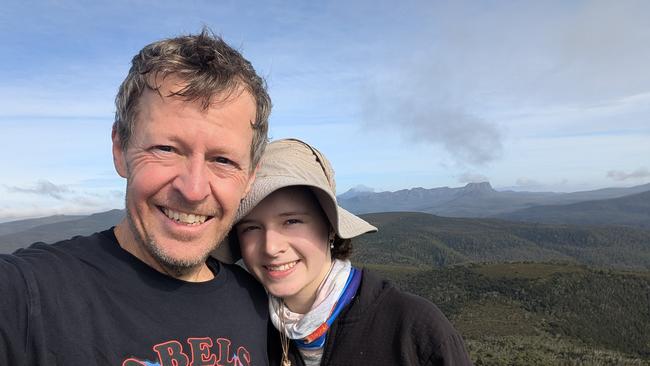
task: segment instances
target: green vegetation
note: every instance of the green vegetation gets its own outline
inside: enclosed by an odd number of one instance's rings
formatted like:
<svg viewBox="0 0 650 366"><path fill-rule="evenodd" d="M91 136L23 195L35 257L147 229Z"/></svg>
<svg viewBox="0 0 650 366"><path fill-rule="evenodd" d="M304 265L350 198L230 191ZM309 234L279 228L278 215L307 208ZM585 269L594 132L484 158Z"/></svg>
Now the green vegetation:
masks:
<svg viewBox="0 0 650 366"><path fill-rule="evenodd" d="M571 264L533 263L479 264L453 266L440 269L427 269L411 266L404 267L356 263L370 269L393 281L400 288L427 298L439 306L466 339L469 351L476 365L650 365L650 272L631 272L597 269Z"/></svg>
<svg viewBox="0 0 650 366"><path fill-rule="evenodd" d="M355 258L361 262L368 263L434 267L439 267L472 262L509 262L513 261L560 262L636 270L650 270L650 231L623 227L591 227L521 223L490 219L446 218L422 213L380 213L363 215L365 219L381 229L378 233L364 236L355 241Z"/></svg>

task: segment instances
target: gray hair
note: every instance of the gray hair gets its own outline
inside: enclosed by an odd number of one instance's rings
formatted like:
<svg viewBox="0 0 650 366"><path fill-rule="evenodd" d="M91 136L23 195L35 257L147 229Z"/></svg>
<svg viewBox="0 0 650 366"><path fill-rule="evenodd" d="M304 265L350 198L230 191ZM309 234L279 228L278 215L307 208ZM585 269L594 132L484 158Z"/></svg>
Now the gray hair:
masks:
<svg viewBox="0 0 650 366"><path fill-rule="evenodd" d="M268 120L272 106L265 82L255 71L251 63L207 28L203 28L200 34L175 37L155 42L144 47L132 60L132 65L127 76L120 86L115 100L116 110L113 128L120 138L122 149L126 150L134 130L138 112L138 102L145 89L159 91L159 85L155 85L158 80L163 80L168 76L179 77L184 83L184 87L171 95L180 97L189 102L199 101L204 109L208 109L218 95L221 101L227 101L234 93L249 92L256 102L256 119L251 124L253 131L253 138L251 146L251 169L254 169L261 158L268 140Z"/></svg>

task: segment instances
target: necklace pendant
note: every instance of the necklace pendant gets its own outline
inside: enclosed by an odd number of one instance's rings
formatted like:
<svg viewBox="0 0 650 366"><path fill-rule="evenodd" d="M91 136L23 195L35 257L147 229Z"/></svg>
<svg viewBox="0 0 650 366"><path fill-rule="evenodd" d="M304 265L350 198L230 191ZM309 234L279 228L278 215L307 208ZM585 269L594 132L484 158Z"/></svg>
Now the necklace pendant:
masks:
<svg viewBox="0 0 650 366"><path fill-rule="evenodd" d="M285 358L282 362L282 366L291 366L291 364L290 360L286 359Z"/></svg>

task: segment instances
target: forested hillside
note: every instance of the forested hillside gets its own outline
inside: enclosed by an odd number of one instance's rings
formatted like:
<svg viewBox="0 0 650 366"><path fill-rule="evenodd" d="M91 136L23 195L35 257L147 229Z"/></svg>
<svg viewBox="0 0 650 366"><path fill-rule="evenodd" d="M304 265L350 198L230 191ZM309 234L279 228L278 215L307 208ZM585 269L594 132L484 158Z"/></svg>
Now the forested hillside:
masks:
<svg viewBox="0 0 650 366"><path fill-rule="evenodd" d="M419 213L381 213L362 216L379 228L379 232L355 240L353 261L382 273L404 290L418 294L437 304L465 337L475 365L650 365L650 231L621 227L592 227L519 223L489 219L448 218Z"/></svg>
<svg viewBox="0 0 650 366"><path fill-rule="evenodd" d="M439 306L465 338L472 358L477 365L650 365L650 272L628 272L595 269L583 266L554 264L524 263L496 264L474 264L466 266L454 266L441 269L419 269L415 267L361 264L389 278L401 288L427 298Z"/></svg>
<svg viewBox="0 0 650 366"><path fill-rule="evenodd" d="M362 216L380 229L378 233L363 236L355 241L356 258L360 261L370 263L440 267L455 264L473 262L547 261L567 262L606 267L645 270L650 269L650 231L623 227L591 227L521 223L490 219L447 218L422 213L379 213Z"/></svg>

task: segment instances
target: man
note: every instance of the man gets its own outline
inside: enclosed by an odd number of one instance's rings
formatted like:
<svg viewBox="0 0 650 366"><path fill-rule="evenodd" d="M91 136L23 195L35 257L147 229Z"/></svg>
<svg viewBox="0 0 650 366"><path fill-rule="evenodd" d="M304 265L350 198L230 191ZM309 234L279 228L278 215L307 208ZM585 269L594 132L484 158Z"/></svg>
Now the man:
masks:
<svg viewBox="0 0 650 366"><path fill-rule="evenodd" d="M223 264L209 256L229 231L240 201L249 189L266 142L271 103L262 80L248 61L221 40L204 30L201 34L159 41L145 47L132 59L132 66L116 97L116 118L112 132L114 164L118 174L126 179L126 217L114 229L49 245L39 244L0 258L0 365L266 365L267 303L264 291L250 276L237 266Z"/></svg>

